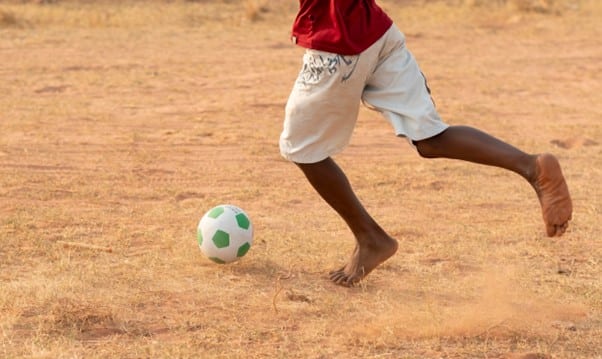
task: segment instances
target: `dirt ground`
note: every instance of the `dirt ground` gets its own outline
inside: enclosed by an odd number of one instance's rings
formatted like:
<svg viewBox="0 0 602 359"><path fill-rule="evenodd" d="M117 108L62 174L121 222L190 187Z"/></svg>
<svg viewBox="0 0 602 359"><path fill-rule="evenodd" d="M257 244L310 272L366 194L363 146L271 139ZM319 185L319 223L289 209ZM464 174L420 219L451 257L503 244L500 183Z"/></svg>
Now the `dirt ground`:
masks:
<svg viewBox="0 0 602 359"><path fill-rule="evenodd" d="M468 1L463 6L430 1L381 1L407 38L407 43L425 72L441 115L448 123L476 126L531 153L552 152L560 158L574 201L574 220L562 238L546 238L535 193L519 176L499 169L447 160L422 160L403 139L395 138L388 123L377 113L363 108L351 144L336 158L371 214L400 242L399 252L357 287L349 289L330 284L327 273L345 262L355 243L343 222L313 191L296 167L281 158L278 149L284 106L300 66L302 51L287 41L297 2L209 1L192 2L0 4L0 357L22 358L602 358L602 233L599 227L602 208L602 7L597 0L557 1L551 6L530 9ZM220 203L234 203L247 211L255 227L255 243L245 258L232 265L217 265L201 255L196 242L196 225L205 211Z"/></svg>

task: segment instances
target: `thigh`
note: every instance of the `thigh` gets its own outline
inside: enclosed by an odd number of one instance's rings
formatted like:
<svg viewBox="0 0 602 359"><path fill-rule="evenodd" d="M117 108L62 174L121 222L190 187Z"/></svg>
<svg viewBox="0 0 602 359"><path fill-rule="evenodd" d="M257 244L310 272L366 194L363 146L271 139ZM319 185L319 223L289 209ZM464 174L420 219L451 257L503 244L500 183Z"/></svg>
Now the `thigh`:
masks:
<svg viewBox="0 0 602 359"><path fill-rule="evenodd" d="M340 151L348 144L354 128L358 114L361 96L366 77L364 67L359 55L351 56L344 56L327 52L312 50L307 50L303 59L303 65L287 102L285 114L284 126L280 139L280 148L283 156L295 162L302 163L311 163L320 161Z"/></svg>
<svg viewBox="0 0 602 359"><path fill-rule="evenodd" d="M402 34L398 32L392 40L398 43L390 54L382 61L368 80L362 96L363 101L369 106L382 113L392 124L397 135L407 137L412 140L419 140L434 136L448 127L441 119L436 110L424 77L415 58L406 47Z"/></svg>

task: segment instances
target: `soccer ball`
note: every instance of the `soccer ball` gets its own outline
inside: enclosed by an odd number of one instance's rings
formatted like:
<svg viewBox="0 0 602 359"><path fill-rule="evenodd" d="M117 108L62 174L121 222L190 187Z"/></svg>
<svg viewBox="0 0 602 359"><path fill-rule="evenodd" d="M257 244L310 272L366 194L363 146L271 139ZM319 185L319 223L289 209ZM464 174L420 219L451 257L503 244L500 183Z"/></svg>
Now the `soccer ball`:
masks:
<svg viewBox="0 0 602 359"><path fill-rule="evenodd" d="M210 260L220 264L230 263L238 260L248 252L253 242L253 226L247 214L237 206L225 204L216 206L207 212L201 219L197 228L197 239L201 252L207 256Z"/></svg>

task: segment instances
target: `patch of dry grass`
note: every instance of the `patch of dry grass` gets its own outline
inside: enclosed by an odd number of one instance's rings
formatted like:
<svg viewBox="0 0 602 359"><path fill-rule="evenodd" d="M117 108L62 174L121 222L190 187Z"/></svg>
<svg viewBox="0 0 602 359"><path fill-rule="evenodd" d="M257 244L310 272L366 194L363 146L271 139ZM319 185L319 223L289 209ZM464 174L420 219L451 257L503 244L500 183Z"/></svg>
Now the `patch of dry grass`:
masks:
<svg viewBox="0 0 602 359"><path fill-rule="evenodd" d="M0 109L0 357L24 357L336 358L361 357L427 358L519 357L528 352L559 358L594 358L602 356L602 299L599 230L602 179L599 62L599 4L583 1L580 8L555 15L526 12L512 22L515 11L427 2L402 7L399 0L384 4L407 35L408 43L429 79L440 112L448 122L476 125L531 152L552 151L561 158L575 202L574 222L564 238L545 238L534 192L518 177L500 170L443 160L426 161L396 137L379 115L363 109L352 143L337 159L373 216L400 241L399 253L353 290L330 285L325 273L344 262L354 244L342 221L319 199L294 166L279 158L277 144L284 104L299 67L301 52L286 42L294 11L288 4L233 1L137 4L3 4L0 9L28 26L5 26L1 31ZM229 201L248 211L256 229L255 244L243 261L220 267L200 255L195 238L196 223L207 209ZM64 242L85 243L92 247L63 246Z"/></svg>
<svg viewBox="0 0 602 359"><path fill-rule="evenodd" d="M18 27L23 26L21 22L13 12L8 10L4 10L0 9L0 28L7 27Z"/></svg>
<svg viewBox="0 0 602 359"><path fill-rule="evenodd" d="M253 0L243 1L203 1L199 2L185 1L166 2L122 1L92 1L88 2L74 1L63 1L50 4L43 4L32 2L21 4L9 3L0 6L0 27L28 26L33 27L58 27L97 28L116 27L120 28L185 26L190 27L209 26L222 28L241 25L247 22L254 22L262 20L273 21L278 16L271 16L270 12L279 13L294 6L284 3L269 3L265 1Z"/></svg>

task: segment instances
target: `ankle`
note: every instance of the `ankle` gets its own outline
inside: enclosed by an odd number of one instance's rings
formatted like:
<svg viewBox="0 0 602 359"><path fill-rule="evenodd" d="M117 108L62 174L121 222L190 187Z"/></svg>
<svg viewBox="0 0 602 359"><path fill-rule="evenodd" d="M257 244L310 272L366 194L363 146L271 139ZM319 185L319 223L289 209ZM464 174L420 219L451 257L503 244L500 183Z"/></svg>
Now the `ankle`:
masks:
<svg viewBox="0 0 602 359"><path fill-rule="evenodd" d="M521 172L518 173L526 179L529 183L534 184L536 183L538 174L537 165L537 158L539 157L539 153L534 155L527 155L524 161L525 164L521 167Z"/></svg>
<svg viewBox="0 0 602 359"><path fill-rule="evenodd" d="M397 241L391 237L382 229L378 228L377 230L355 234L355 237L358 244L363 247L376 247L389 246L393 242Z"/></svg>

